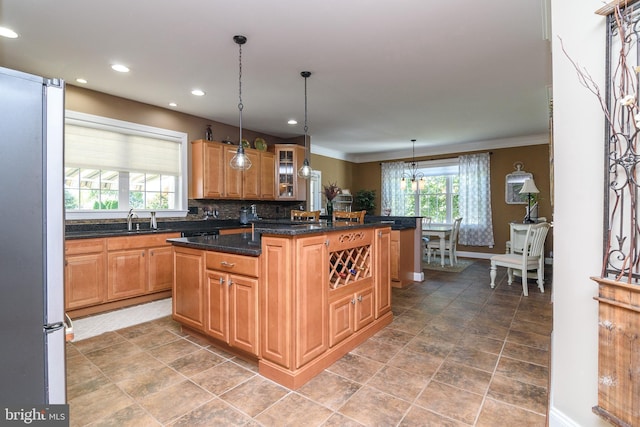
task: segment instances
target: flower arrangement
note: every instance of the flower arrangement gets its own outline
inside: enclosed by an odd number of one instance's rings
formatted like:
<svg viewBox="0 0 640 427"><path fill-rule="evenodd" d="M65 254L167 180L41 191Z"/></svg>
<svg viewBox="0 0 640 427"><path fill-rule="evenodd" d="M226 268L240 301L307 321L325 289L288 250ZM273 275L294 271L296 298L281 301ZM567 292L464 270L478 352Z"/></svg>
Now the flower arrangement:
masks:
<svg viewBox="0 0 640 427"><path fill-rule="evenodd" d="M324 185L324 192L326 199L330 202L338 195L341 190L337 185L337 183L331 183L331 181L328 185Z"/></svg>
<svg viewBox="0 0 640 427"><path fill-rule="evenodd" d="M606 243L602 269L602 277L613 276L618 280L626 277L628 282L637 284L640 280L640 204L638 200L640 189L636 172L640 167L640 113L638 80L640 72L640 56L636 50L640 37L640 9L637 3L631 7L632 1L621 0L615 4L612 11L606 13L612 26L609 40L610 44L607 54L608 79L604 93L586 69L573 60L562 45L562 50L577 72L579 83L595 95L599 102L605 118L606 127L605 131L608 164L605 177L608 189L605 193Z"/></svg>

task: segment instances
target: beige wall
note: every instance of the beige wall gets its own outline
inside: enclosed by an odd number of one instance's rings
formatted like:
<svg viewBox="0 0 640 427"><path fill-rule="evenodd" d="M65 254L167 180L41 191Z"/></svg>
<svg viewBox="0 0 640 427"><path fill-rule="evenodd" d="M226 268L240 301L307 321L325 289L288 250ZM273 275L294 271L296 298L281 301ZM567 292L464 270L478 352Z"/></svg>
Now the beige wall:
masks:
<svg viewBox="0 0 640 427"><path fill-rule="evenodd" d="M525 214L525 205L510 205L505 202L505 175L515 171L514 163L521 161L524 165L524 170L533 174L537 186L540 191L539 198L539 216L547 217L550 222L552 218L552 212L550 190L550 174L549 145L538 145L492 150L491 163L491 186L494 235L496 246L492 249L481 247L458 246L460 251L496 253L503 252L505 248L504 244L509 238L509 230L508 223L512 221L522 221ZM354 193L361 189L372 189L376 191L376 212L380 215L381 201L381 167L379 162L355 164L351 189ZM455 157L459 155L468 153L453 153L445 155L428 157L416 157L416 160L432 160ZM547 241L547 255L551 252L553 238L551 234Z"/></svg>

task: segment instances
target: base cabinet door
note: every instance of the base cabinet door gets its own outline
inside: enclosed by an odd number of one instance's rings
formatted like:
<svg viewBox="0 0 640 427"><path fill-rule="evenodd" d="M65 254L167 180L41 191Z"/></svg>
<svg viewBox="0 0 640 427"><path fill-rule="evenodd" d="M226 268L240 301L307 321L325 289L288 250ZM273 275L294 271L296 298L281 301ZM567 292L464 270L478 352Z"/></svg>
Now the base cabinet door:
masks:
<svg viewBox="0 0 640 427"><path fill-rule="evenodd" d="M173 315L174 319L200 331L204 331L205 327L204 310L205 295L204 294L204 254L199 250L178 247L174 247L174 276L173 299Z"/></svg>
<svg viewBox="0 0 640 427"><path fill-rule="evenodd" d="M133 250L108 252L108 275L107 300L115 300L140 295L146 292L146 261L144 249L135 249Z"/></svg>
<svg viewBox="0 0 640 427"><path fill-rule="evenodd" d="M330 327L329 329L330 337L329 341L331 347L353 334L355 330L354 317L354 312L356 300L353 295L347 295L330 303L329 306Z"/></svg>
<svg viewBox="0 0 640 427"><path fill-rule="evenodd" d="M391 269L390 252L391 232L390 228L376 229L375 244L375 259L377 260L375 264L376 271L375 280L375 317L376 319L391 310L391 277L390 273Z"/></svg>
<svg viewBox="0 0 640 427"><path fill-rule="evenodd" d="M257 355L259 350L258 293L258 280L254 278L236 275L229 275L230 284L228 288L229 294L229 343L231 346L253 354Z"/></svg>
<svg viewBox="0 0 640 427"><path fill-rule="evenodd" d="M229 324L228 320L229 316L228 287L228 274L221 272L207 270L206 275L207 284L206 287L206 298L207 304L205 308L206 314L206 327L205 332L210 336L229 344Z"/></svg>
<svg viewBox="0 0 640 427"><path fill-rule="evenodd" d="M400 281L399 266L400 244L400 231L396 230L392 230L390 238L390 275L392 281Z"/></svg>
<svg viewBox="0 0 640 427"><path fill-rule="evenodd" d="M152 292L171 289L173 280L173 254L171 245L166 247L162 247L152 248L147 251L148 255L147 259L149 264L148 271L148 291Z"/></svg>
<svg viewBox="0 0 640 427"><path fill-rule="evenodd" d="M375 304L373 287L369 285L359 291L336 297L330 299L329 307L330 325L330 346L333 346L375 320L374 309Z"/></svg>
<svg viewBox="0 0 640 427"><path fill-rule="evenodd" d="M65 262L65 309L68 310L102 303L104 301L105 265L104 254L94 254L67 256Z"/></svg>

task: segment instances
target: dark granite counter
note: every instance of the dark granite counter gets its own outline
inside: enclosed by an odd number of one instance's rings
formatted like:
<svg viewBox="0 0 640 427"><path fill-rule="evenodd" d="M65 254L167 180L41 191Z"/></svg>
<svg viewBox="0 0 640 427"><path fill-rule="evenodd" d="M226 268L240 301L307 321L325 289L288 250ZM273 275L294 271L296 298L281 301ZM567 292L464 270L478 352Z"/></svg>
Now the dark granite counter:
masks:
<svg viewBox="0 0 640 427"><path fill-rule="evenodd" d="M344 230L378 227L391 226L391 224L378 222L361 224L343 221L329 222L322 221L318 222L299 222L287 220L261 220L253 223L254 227L253 232L218 236L208 236L188 237L168 239L167 241L175 245L200 249L255 256L261 255L261 235L267 235L294 236L323 233Z"/></svg>
<svg viewBox="0 0 640 427"><path fill-rule="evenodd" d="M253 256L259 256L261 253L260 239L252 240L252 233L235 233L237 234L189 237L183 237L179 238L167 239L168 242L178 246L182 246L191 248Z"/></svg>
<svg viewBox="0 0 640 427"><path fill-rule="evenodd" d="M150 230L148 221L136 220L133 225L134 230L128 232L126 222L90 223L68 224L65 228L65 239L75 239L137 235L181 232L186 231L205 231L230 229L239 228L250 228L250 225L241 225L238 220L214 220L182 221L172 221L158 222L158 230ZM139 225L140 230L136 230L136 225Z"/></svg>

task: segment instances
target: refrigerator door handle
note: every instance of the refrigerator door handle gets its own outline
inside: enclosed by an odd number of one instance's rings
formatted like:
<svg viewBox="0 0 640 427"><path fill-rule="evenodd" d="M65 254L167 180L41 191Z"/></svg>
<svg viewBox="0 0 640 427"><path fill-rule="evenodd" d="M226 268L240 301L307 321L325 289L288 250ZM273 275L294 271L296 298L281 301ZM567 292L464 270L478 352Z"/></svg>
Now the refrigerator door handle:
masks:
<svg viewBox="0 0 640 427"><path fill-rule="evenodd" d="M60 329L65 327L65 326L64 322L56 322L56 323L44 325L44 329L45 333L49 334L54 332Z"/></svg>

